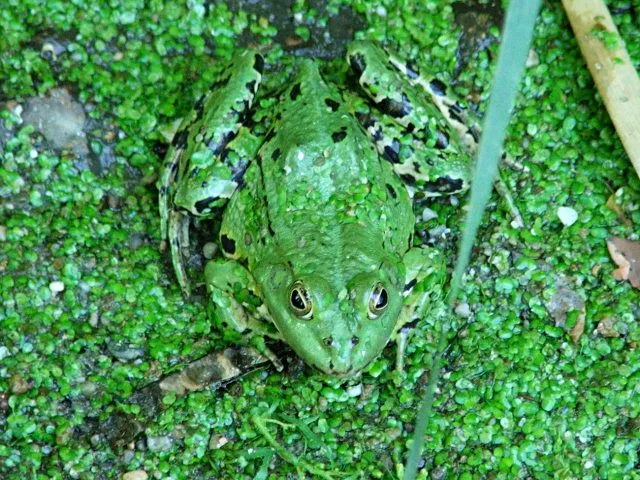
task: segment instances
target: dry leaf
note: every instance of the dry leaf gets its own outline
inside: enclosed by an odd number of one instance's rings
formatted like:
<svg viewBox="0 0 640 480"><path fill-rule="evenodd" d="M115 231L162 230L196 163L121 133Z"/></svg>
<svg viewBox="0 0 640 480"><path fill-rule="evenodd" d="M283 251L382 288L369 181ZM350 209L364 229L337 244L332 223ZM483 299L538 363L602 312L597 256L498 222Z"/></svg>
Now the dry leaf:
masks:
<svg viewBox="0 0 640 480"><path fill-rule="evenodd" d="M620 267L612 272L613 276L618 280L628 280L634 288L640 289L640 242L627 240L621 238L615 237L606 241L612 260Z"/></svg>
<svg viewBox="0 0 640 480"><path fill-rule="evenodd" d="M573 328L569 332L569 334L575 343L579 343L578 342L584 331L585 323L585 319L586 313L584 307L583 307L577 317L576 322Z"/></svg>

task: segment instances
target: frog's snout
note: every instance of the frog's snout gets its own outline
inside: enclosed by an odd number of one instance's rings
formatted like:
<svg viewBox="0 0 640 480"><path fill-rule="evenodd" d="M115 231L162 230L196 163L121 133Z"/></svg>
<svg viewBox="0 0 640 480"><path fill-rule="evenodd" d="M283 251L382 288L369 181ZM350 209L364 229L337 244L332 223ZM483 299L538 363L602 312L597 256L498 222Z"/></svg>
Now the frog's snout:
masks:
<svg viewBox="0 0 640 480"><path fill-rule="evenodd" d="M358 337L354 336L347 340L337 340L330 336L323 339L323 343L328 360L328 362L324 367L325 372L333 375L342 376L348 376L355 373L362 368L356 369L354 363L354 350L359 341Z"/></svg>
<svg viewBox="0 0 640 480"><path fill-rule="evenodd" d="M329 373L336 375L347 375L351 372L352 368L352 359L350 353L352 352L340 352L336 349L328 352L330 357L328 365Z"/></svg>

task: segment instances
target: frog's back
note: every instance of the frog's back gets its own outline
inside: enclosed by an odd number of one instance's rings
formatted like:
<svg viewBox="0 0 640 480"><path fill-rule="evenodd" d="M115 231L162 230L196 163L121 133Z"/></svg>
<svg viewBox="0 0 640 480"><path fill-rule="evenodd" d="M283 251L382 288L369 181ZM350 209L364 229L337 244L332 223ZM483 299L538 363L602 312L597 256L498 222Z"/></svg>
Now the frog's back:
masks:
<svg viewBox="0 0 640 480"><path fill-rule="evenodd" d="M406 250L406 238L412 230L414 220L407 192L387 161L380 158L373 143L343 102L337 91L323 81L314 62L307 60L300 65L300 69L291 86L284 93L274 120L274 125L261 150L259 159L271 229L279 233L294 232L297 227L312 223L330 237L334 236L331 231L344 225L356 223L370 230L372 234L391 237L392 249L400 252ZM391 230L401 233L392 235Z"/></svg>

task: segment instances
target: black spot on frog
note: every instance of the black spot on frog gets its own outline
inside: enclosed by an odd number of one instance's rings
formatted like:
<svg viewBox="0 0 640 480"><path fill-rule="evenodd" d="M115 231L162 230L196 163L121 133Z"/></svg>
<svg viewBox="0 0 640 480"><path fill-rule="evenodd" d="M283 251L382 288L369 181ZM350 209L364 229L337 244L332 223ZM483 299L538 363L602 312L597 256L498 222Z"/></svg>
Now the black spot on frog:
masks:
<svg viewBox="0 0 640 480"><path fill-rule="evenodd" d="M261 74L262 74L264 67L264 61L263 57L259 54L256 54L254 58L254 64L253 68Z"/></svg>
<svg viewBox="0 0 640 480"><path fill-rule="evenodd" d="M356 54L349 57L349 63L351 68L356 74L360 77L366 68L366 62L364 56L360 54Z"/></svg>
<svg viewBox="0 0 640 480"><path fill-rule="evenodd" d="M326 98L324 101L325 103L331 110L333 112L337 111L340 105L339 102L337 102L329 98Z"/></svg>
<svg viewBox="0 0 640 480"><path fill-rule="evenodd" d="M251 80L253 81L248 82L245 84L245 88L247 88L247 90L253 93L257 92L256 91L256 84L257 84L256 80Z"/></svg>
<svg viewBox="0 0 640 480"><path fill-rule="evenodd" d="M301 91L301 87L300 83L296 83L292 88L290 92L290 96L291 100L296 100L296 98L300 95Z"/></svg>
<svg viewBox="0 0 640 480"><path fill-rule="evenodd" d="M199 213L201 213L208 208L213 202L219 198L220 197L211 196L196 202L194 205L195 210Z"/></svg>
<svg viewBox="0 0 640 480"><path fill-rule="evenodd" d="M441 149L445 149L448 147L450 138L448 133L444 131L440 130L436 130L436 148Z"/></svg>
<svg viewBox="0 0 640 480"><path fill-rule="evenodd" d="M399 163L400 159L399 158L400 142L394 138L391 144L384 147L384 152L383 154L384 158L392 163Z"/></svg>
<svg viewBox="0 0 640 480"><path fill-rule="evenodd" d="M178 132L177 132L173 139L172 143L173 145L176 149L183 149L186 147L188 138L189 130L190 129L184 129Z"/></svg>
<svg viewBox="0 0 640 480"><path fill-rule="evenodd" d="M222 234L220 238L221 238L221 242L223 250L228 254L232 255L235 253L236 249L236 244L234 240L230 238L225 234Z"/></svg>
<svg viewBox="0 0 640 480"><path fill-rule="evenodd" d="M409 114L413 109L406 94L402 93L401 97L401 101L397 101L390 98L386 98L381 101L377 104L380 109L384 112L395 118L401 118Z"/></svg>
<svg viewBox="0 0 640 480"><path fill-rule="evenodd" d="M386 186L387 189L392 198L397 198L397 193L393 187L393 186L387 183Z"/></svg>
<svg viewBox="0 0 640 480"><path fill-rule="evenodd" d="M437 79L435 79L430 82L430 86L434 93L439 96L444 96L446 93L446 85L441 81Z"/></svg>
<svg viewBox="0 0 640 480"><path fill-rule="evenodd" d="M426 182L424 188L428 191L432 192L445 193L451 193L456 192L461 190L463 186L463 179L454 179L448 176L443 176L434 181L430 182Z"/></svg>
<svg viewBox="0 0 640 480"><path fill-rule="evenodd" d="M341 130L339 131L333 132L331 135L333 142L336 143L341 142L345 138L347 134L345 131Z"/></svg>

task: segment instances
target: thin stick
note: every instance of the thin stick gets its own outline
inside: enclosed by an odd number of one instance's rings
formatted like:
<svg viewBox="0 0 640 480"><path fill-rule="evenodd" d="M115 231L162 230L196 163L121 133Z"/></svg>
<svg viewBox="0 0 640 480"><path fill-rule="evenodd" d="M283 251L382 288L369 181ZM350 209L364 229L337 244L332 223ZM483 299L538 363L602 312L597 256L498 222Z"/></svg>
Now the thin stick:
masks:
<svg viewBox="0 0 640 480"><path fill-rule="evenodd" d="M602 0L561 0L589 69L624 147L639 177L640 175L640 79L634 68L628 53L606 6Z"/></svg>

